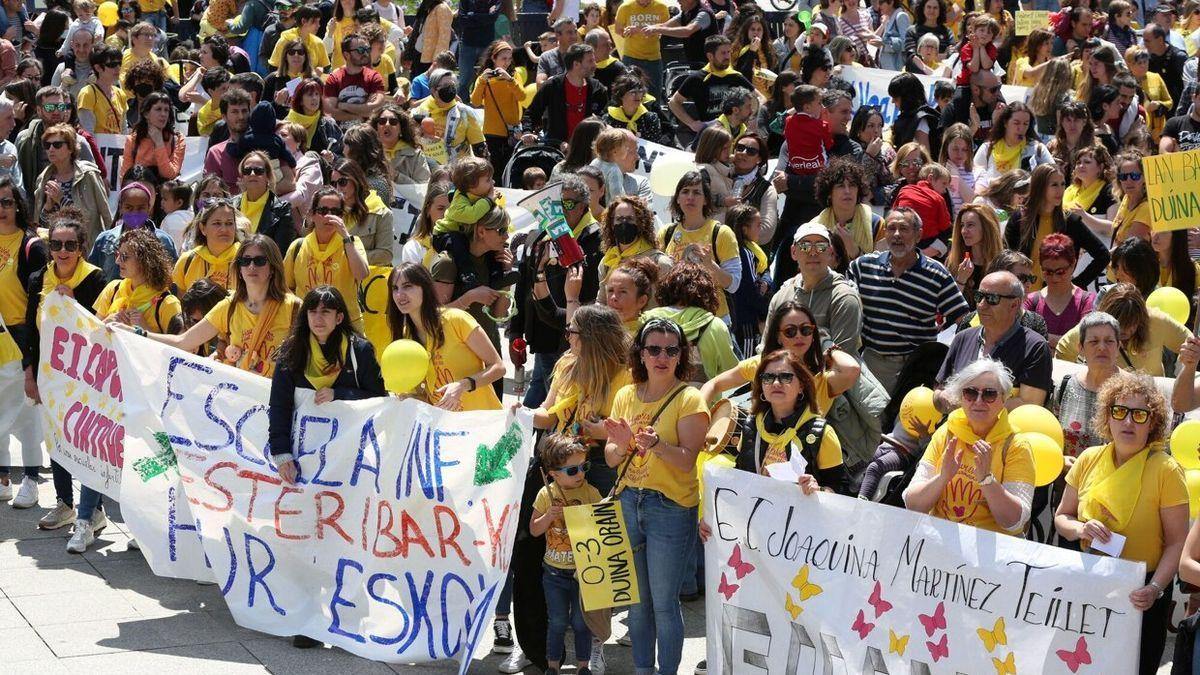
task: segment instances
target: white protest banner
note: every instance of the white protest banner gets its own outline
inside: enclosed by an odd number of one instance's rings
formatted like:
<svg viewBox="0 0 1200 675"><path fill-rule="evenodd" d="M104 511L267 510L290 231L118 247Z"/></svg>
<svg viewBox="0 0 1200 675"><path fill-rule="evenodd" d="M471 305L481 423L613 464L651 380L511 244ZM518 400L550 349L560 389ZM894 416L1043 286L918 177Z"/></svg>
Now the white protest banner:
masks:
<svg viewBox="0 0 1200 675"><path fill-rule="evenodd" d="M464 673L490 617L506 576L532 440L530 416L511 418L503 411L451 413L411 399L382 398L314 404L311 392L298 392L292 448L302 477L296 485L283 484L269 456L268 428L270 380L121 331L112 337L125 389L126 455L159 458L144 471L125 470L123 483L171 491L181 485L173 506L191 506L187 517L143 510L139 503L121 503L129 525L151 564L175 554L170 547L189 540L203 545L194 558L209 565L237 624L274 635L304 634L373 660L408 663L457 658Z"/></svg>
<svg viewBox="0 0 1200 675"><path fill-rule="evenodd" d="M94 137L102 155L107 169L107 175L104 177L110 191L110 207L115 215L116 199L121 184L122 166L122 158L127 136L114 134L96 134ZM176 179L186 183L192 183L200 179L203 173L203 165L208 143L208 137L185 137L185 154L180 174Z"/></svg>
<svg viewBox="0 0 1200 675"><path fill-rule="evenodd" d="M1051 547L883 505L826 493L805 496L796 485L737 470L705 467L705 518L713 530L704 550L709 601L706 613L709 674L831 672L864 673L1135 673L1142 614L1131 605L1127 594L1144 584L1144 564Z"/></svg>
<svg viewBox="0 0 1200 675"><path fill-rule="evenodd" d="M98 319L62 294L52 292L43 300L38 386L42 404L38 408L50 457L84 485L114 498L120 498L121 476L124 460L124 441L125 431L121 406L123 391L110 335Z"/></svg>
<svg viewBox="0 0 1200 675"><path fill-rule="evenodd" d="M855 87L855 108L864 105L879 105L885 124L892 124L899 113L887 92L889 83L900 73L888 70L847 65L843 65L840 76ZM1002 85L1003 99L1009 102L1025 101L1029 94L1029 88L1011 85ZM916 75L927 89L927 96L932 105L934 84L941 78L923 75Z"/></svg>

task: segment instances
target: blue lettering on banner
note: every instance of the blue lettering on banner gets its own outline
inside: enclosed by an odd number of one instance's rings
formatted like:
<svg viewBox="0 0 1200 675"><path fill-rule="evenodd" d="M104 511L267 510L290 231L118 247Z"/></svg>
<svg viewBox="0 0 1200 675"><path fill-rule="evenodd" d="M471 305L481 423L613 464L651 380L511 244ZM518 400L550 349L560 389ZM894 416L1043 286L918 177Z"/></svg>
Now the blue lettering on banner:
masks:
<svg viewBox="0 0 1200 675"><path fill-rule="evenodd" d="M318 455L319 461L318 467L312 478L307 481L298 480L298 482L309 482L313 484L331 487L342 486L342 481L327 481L320 478L326 467L326 451L329 445L337 436L340 421L336 418L306 415L301 418L296 426L297 432L295 459L299 462L301 457L314 454ZM313 450L308 438L310 425L329 425L329 436Z"/></svg>
<svg viewBox="0 0 1200 675"><path fill-rule="evenodd" d="M273 610L281 616L286 616L286 611L276 603L274 596L265 580L266 576L274 569L276 562L275 556L266 541L248 533L244 533L247 571L249 576L248 589L248 606L253 609L255 597L255 586L261 585ZM254 558L250 548L251 541L258 543L266 553L268 557L267 565L260 571L256 570Z"/></svg>
<svg viewBox="0 0 1200 675"><path fill-rule="evenodd" d="M473 596L469 587L463 579L452 572L447 572L443 578L441 586L442 646L447 657L458 654L462 646L462 631L457 635L455 644L452 648L449 643L450 619L447 600L449 593L449 584L454 583L459 585L465 593L466 597L465 605L469 608L472 604ZM468 631L470 630L470 613L468 609L464 617L464 622Z"/></svg>
<svg viewBox="0 0 1200 675"><path fill-rule="evenodd" d="M177 553L177 533L187 531L199 533L197 526L180 523L177 516L177 503L176 488L172 486L167 490L168 508L167 512L168 518L168 525L167 529L168 543L168 554L170 562L175 562L178 560Z"/></svg>
<svg viewBox="0 0 1200 675"><path fill-rule="evenodd" d="M395 637L387 638L374 635L370 636L371 641L385 646L395 645L409 632L411 625L409 614L402 605L386 597L381 593L376 591L376 583L381 581L385 582L383 590L385 591L398 581L397 577L386 573L377 573L371 576L366 586L368 595L373 600L395 608L403 620L403 626Z"/></svg>
<svg viewBox="0 0 1200 675"><path fill-rule="evenodd" d="M461 464L457 460L443 461L440 452L442 439L467 435L465 431L448 432L430 429L424 425L418 424L414 428L401 461L401 468L397 475L396 490L396 500L411 497L413 489L413 478L415 474L421 490L426 498L443 502L445 498L443 476L443 470Z"/></svg>
<svg viewBox="0 0 1200 675"><path fill-rule="evenodd" d="M192 361L186 358L173 356L168 363L166 381L166 394L159 412L159 416L165 418L167 408L172 400L184 401L184 394L179 393L171 388L179 365L207 375L213 372L212 368ZM174 444L183 447L191 447L193 444L191 439L170 434L170 441Z"/></svg>
<svg viewBox="0 0 1200 675"><path fill-rule="evenodd" d="M246 436L244 428L251 417L257 414L266 414L269 406L257 405L249 408L239 419L235 427L236 437L234 449L238 456L255 465L262 466L267 466L266 458L270 457L270 450L269 443L264 443L264 447L262 451L262 458L246 454L244 440Z"/></svg>
<svg viewBox="0 0 1200 675"><path fill-rule="evenodd" d="M349 638L360 643L365 643L365 638L360 634L349 632L341 627L341 621L336 607L341 606L352 608L358 606L343 598L341 592L344 586L344 574L347 567L353 568L361 574L365 570L361 564L352 560L344 558L339 558L335 575L335 586L332 592L329 607L331 618L331 623L327 630L333 634Z"/></svg>
<svg viewBox="0 0 1200 675"><path fill-rule="evenodd" d="M357 486L360 470L374 474L375 495L381 494L379 479L380 450L377 436L374 425L373 417L363 425L357 455L350 479L350 486ZM369 442L374 455L374 465L364 463L364 456Z"/></svg>
<svg viewBox="0 0 1200 675"><path fill-rule="evenodd" d="M204 408L205 416L223 430L226 435L226 440L221 443L213 444L201 443L198 438L195 442L197 447L212 452L219 450L232 444L235 439L234 431L225 420L220 417L214 410L213 402L220 392L227 389L234 392L238 391L237 385L229 382L221 382L211 389L206 398Z"/></svg>

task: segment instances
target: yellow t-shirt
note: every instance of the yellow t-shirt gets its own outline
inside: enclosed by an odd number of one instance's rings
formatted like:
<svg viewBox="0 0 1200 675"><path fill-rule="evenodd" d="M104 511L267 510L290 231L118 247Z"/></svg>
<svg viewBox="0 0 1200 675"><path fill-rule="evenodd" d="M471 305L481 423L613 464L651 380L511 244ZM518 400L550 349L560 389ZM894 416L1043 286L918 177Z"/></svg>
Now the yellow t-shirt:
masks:
<svg viewBox="0 0 1200 675"><path fill-rule="evenodd" d="M693 507L699 504L699 493L697 476L695 470L680 470L662 460L652 451L640 455L635 452L630 459L631 463L622 481L622 486L656 490L682 507ZM701 415L708 420L708 407L698 389L685 384L686 389L674 398L658 418L654 428L664 444L679 445L677 425L680 419L695 415ZM633 430L648 426L666 398L673 393L674 388L658 400L647 402L640 401L637 392L637 385L630 384L619 390L613 403L610 417L627 421Z"/></svg>
<svg viewBox="0 0 1200 675"><path fill-rule="evenodd" d="M1185 340L1192 335L1190 330L1157 308L1148 307L1149 323L1147 341L1136 351L1125 347L1124 352L1132 363L1133 368L1154 376L1165 376L1161 355L1164 348L1177 353ZM1080 339L1079 326L1074 326L1059 341L1055 349L1055 358L1073 362L1080 358ZM1131 369L1124 356L1117 354L1116 359L1118 367L1127 370Z"/></svg>
<svg viewBox="0 0 1200 675"><path fill-rule="evenodd" d="M390 77L396 73L396 69L394 63L394 59L388 53L383 53L378 64L372 67L382 78L386 87Z"/></svg>
<svg viewBox="0 0 1200 675"><path fill-rule="evenodd" d="M335 69L345 65L344 57L341 48L341 43L343 36L348 34L355 24L354 18L347 16L339 21L337 20L331 20L327 32L333 33L331 38L333 47L331 56L332 68Z"/></svg>
<svg viewBox="0 0 1200 675"><path fill-rule="evenodd" d="M243 357L234 365L246 371L270 378L274 372L276 352L288 335L295 316L302 304L301 299L289 293L275 311L268 326L264 326L262 335L255 339L255 333L261 314L253 314L244 303L235 304L231 317L229 309L233 298L222 299L204 317L217 331L223 341L242 350Z"/></svg>
<svg viewBox="0 0 1200 675"><path fill-rule="evenodd" d="M1028 72L1030 65L1028 57L1020 57L1015 59L1009 73L1009 85L1032 87L1036 84L1035 78L1029 75Z"/></svg>
<svg viewBox="0 0 1200 675"><path fill-rule="evenodd" d="M431 403L436 404L442 397L436 392L442 386L477 374L483 370L483 363L466 342L473 331L480 328L478 322L467 312L459 309L447 308L441 310L442 327L444 332L444 341L440 348L431 352L431 366L426 378L427 391ZM461 399L462 410L499 410L502 406L493 386L480 384L474 391L464 393ZM429 350L429 342L424 344Z"/></svg>
<svg viewBox="0 0 1200 675"><path fill-rule="evenodd" d="M833 468L843 463L843 458L840 441L832 425L827 425L817 454L817 468L823 470ZM769 475L765 468L771 464L782 463L790 460L784 444L768 445L763 457L761 475ZM807 409L796 422L797 426L802 426L817 416ZM798 440L792 444L794 453L800 451ZM755 420L750 420L750 424L755 424ZM760 443L766 442L760 439Z"/></svg>
<svg viewBox="0 0 1200 675"><path fill-rule="evenodd" d="M125 125L125 118L128 108L128 97L121 87L114 85L112 97L106 96L100 88L92 83L80 90L77 103L77 109L90 111L95 119L95 133L116 134L124 133Z"/></svg>
<svg viewBox="0 0 1200 675"><path fill-rule="evenodd" d="M575 399L581 399L576 403L556 412L560 426L568 419L574 420L576 424L581 420L594 416L604 418L610 415L617 392L627 385L632 384L632 372L627 368L622 368L608 380L608 397L597 406L595 401L585 396L577 396L577 390L573 385L568 392L564 374L567 361L561 358L555 364L551 377L550 392L554 394L556 403L562 403L568 397L575 395ZM577 427L566 430L571 433L581 435L583 431Z"/></svg>
<svg viewBox="0 0 1200 675"><path fill-rule="evenodd" d="M317 69L324 69L330 65L330 59L326 48L322 40L315 35L309 35L304 37L304 42L309 55L310 63ZM293 40L300 38L299 28L291 28L282 32L277 43L268 60L269 65L277 69L282 59L285 47Z"/></svg>
<svg viewBox="0 0 1200 675"><path fill-rule="evenodd" d="M227 290L233 290L237 277L235 258L231 257L228 266L214 266L198 254L198 248L193 248L183 254L175 264L172 275L172 280L181 295L196 281L206 277ZM234 252L235 257L238 245L233 244Z"/></svg>
<svg viewBox="0 0 1200 675"><path fill-rule="evenodd" d="M1118 244L1128 237L1128 229L1134 223L1140 222L1148 226L1152 226L1150 204L1148 199L1144 199L1130 211L1127 204L1129 198L1123 197L1120 202L1113 222L1114 244Z"/></svg>
<svg viewBox="0 0 1200 675"><path fill-rule="evenodd" d="M424 114L433 120L435 137L430 138L420 134L418 138L423 150L428 158L439 164L446 164L449 160L449 153L445 139L448 112L456 104L452 103L444 107L436 101L433 95L422 100L416 111ZM454 136L450 141L450 146L458 149L459 157L470 156L470 147L485 141L481 124L477 118L464 110L460 114Z"/></svg>
<svg viewBox="0 0 1200 675"><path fill-rule="evenodd" d="M1008 533L994 520L978 482L983 476L975 477L975 461L969 450L965 455L958 472L950 479L930 514L954 522L1000 533ZM1016 482L1033 484L1035 473L1032 452L1028 444L1014 438L1005 452L1001 452L1003 441L993 444L991 473L999 483ZM950 441L949 425L944 425L935 432L921 461L930 463L939 472L943 455Z"/></svg>
<svg viewBox="0 0 1200 675"><path fill-rule="evenodd" d="M17 275L17 269L24 232L19 230L11 234L0 236L0 314L7 326L19 325L24 323L27 300L26 290Z"/></svg>
<svg viewBox="0 0 1200 675"><path fill-rule="evenodd" d="M174 318L182 313L182 308L178 297L164 292L156 295L153 301L147 304L142 312L143 323L147 331L159 333L168 333L170 324ZM119 286L122 280L117 279L108 284L97 299L93 307L97 317L103 321L108 319L116 312L111 309Z"/></svg>
<svg viewBox="0 0 1200 675"><path fill-rule="evenodd" d="M659 0L650 0L649 5L643 6L632 0L627 0L616 10L616 22L628 26L646 26L664 23L669 19L669 11L667 5ZM632 35L624 38L623 55L640 60L658 61L661 57L661 35Z"/></svg>
<svg viewBox="0 0 1200 675"><path fill-rule="evenodd" d="M816 402L821 415L826 415L831 407L835 397L831 394L827 378L828 374L823 371L813 375ZM749 382L753 381L761 360L761 355L756 355L743 360L738 363L738 372Z"/></svg>
<svg viewBox="0 0 1200 675"><path fill-rule="evenodd" d="M716 220L709 220L701 227L692 231L686 231L680 223L675 223L664 232L660 248L673 259L682 260L684 249L690 244L696 244L706 247L711 247L713 242L712 232L714 227L721 226ZM729 227L721 227L717 235L714 255L719 265L738 258L738 247L736 236ZM728 306L720 285L718 285L718 309L715 315L722 318L729 314ZM668 231L671 235L670 241L666 241Z"/></svg>
<svg viewBox="0 0 1200 675"><path fill-rule="evenodd" d="M144 13L152 13L164 10L168 3L164 0L138 0L138 4L143 14Z"/></svg>
<svg viewBox="0 0 1200 675"><path fill-rule="evenodd" d="M133 65L139 61L131 49L125 49L122 59L120 71L120 80L123 81L125 76ZM169 78L173 74L170 68L170 63L165 59L152 53L148 58L151 58L158 62Z"/></svg>
<svg viewBox="0 0 1200 675"><path fill-rule="evenodd" d="M1157 566L1163 551L1163 538L1160 509L1189 503L1189 499L1184 470L1170 455L1164 452L1152 452L1147 458L1142 477L1141 491L1132 515L1126 528L1119 532L1127 537L1120 558L1128 560L1145 562L1148 570L1152 570ZM1066 476L1066 483L1079 490L1088 474L1109 445L1091 447L1081 453Z"/></svg>
<svg viewBox="0 0 1200 675"><path fill-rule="evenodd" d="M336 247L324 265L310 265L308 269L297 270L297 258L306 237L298 238L290 246L284 258L284 266L286 286L301 299L311 290L322 285L331 285L338 289L346 303L350 313L350 320L354 327L361 332L363 328L361 309L357 297L357 282L349 265L341 237L335 234L325 247L320 247L321 252L328 252L330 247ZM353 245L364 260L366 253L361 240L356 237Z"/></svg>
<svg viewBox="0 0 1200 675"><path fill-rule="evenodd" d="M566 489L552 482L549 486L544 486L537 495L533 507L534 511L540 514L545 514L556 501L565 507L596 503L602 498L596 488L586 482L578 488ZM544 563L558 569L573 570L575 566L571 544L564 518L555 519L545 533L546 549L543 559Z"/></svg>

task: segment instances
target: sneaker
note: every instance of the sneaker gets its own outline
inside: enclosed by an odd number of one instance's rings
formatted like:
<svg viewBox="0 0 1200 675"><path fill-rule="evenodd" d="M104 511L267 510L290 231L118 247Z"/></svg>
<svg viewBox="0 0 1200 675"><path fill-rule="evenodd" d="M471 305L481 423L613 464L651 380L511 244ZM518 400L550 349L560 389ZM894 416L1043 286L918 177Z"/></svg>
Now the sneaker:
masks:
<svg viewBox="0 0 1200 675"><path fill-rule="evenodd" d="M106 528L109 523L104 510L97 508L93 513L90 520L95 534L99 534Z"/></svg>
<svg viewBox="0 0 1200 675"><path fill-rule="evenodd" d="M95 536L90 522L75 522L74 531L67 545L67 551L71 553L83 553L95 542Z"/></svg>
<svg viewBox="0 0 1200 675"><path fill-rule="evenodd" d="M628 647L632 647L632 642L630 634L627 633L623 636L617 640L617 644L623 646Z"/></svg>
<svg viewBox="0 0 1200 675"><path fill-rule="evenodd" d="M13 490L11 482L6 482L0 485L0 501L10 501L13 497Z"/></svg>
<svg viewBox="0 0 1200 675"><path fill-rule="evenodd" d="M707 669L706 660L701 660L697 665L694 671L694 675L706 675Z"/></svg>
<svg viewBox="0 0 1200 675"><path fill-rule="evenodd" d="M514 649L514 642L512 638L512 627L508 618L497 618L494 623L494 631L495 637L492 652L496 654L506 655L512 653Z"/></svg>
<svg viewBox="0 0 1200 675"><path fill-rule="evenodd" d="M307 649L319 647L324 643L310 637L303 635L297 635L292 637L292 647L300 649Z"/></svg>
<svg viewBox="0 0 1200 675"><path fill-rule="evenodd" d="M583 666L577 670L575 675L593 675L593 671L587 666Z"/></svg>
<svg viewBox="0 0 1200 675"><path fill-rule="evenodd" d="M532 664L530 660L526 658L522 651L518 648L514 648L513 652L502 662L498 668L498 672L510 675L519 673Z"/></svg>
<svg viewBox="0 0 1200 675"><path fill-rule="evenodd" d="M22 481L16 495L12 501L11 506L16 509L28 509L38 504L38 484L36 480L30 477L25 477Z"/></svg>
<svg viewBox="0 0 1200 675"><path fill-rule="evenodd" d="M45 514L38 522L38 528L44 530L51 530L58 529L75 522L76 517L74 508L66 505L60 498L55 507Z"/></svg>
<svg viewBox="0 0 1200 675"><path fill-rule="evenodd" d="M605 675L606 667L604 652L604 643L593 638L591 652L589 660L590 668L591 675Z"/></svg>

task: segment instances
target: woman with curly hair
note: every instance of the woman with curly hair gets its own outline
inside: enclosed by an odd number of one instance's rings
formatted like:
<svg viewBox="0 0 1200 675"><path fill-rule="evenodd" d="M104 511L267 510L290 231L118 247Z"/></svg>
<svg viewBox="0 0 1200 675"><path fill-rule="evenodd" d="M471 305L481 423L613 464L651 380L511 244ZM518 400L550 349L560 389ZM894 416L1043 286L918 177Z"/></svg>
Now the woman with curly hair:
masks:
<svg viewBox="0 0 1200 675"><path fill-rule="evenodd" d="M346 159L355 162L365 175L367 186L381 198L384 204L390 204L392 200L393 184L393 176L379 136L369 124L355 124L346 131L343 140L343 154Z"/></svg>
<svg viewBox="0 0 1200 675"><path fill-rule="evenodd" d="M641 324L642 314L645 310L654 306L653 299L655 288L661 275L659 267L649 259L635 257L624 260L611 273L607 281L605 293L602 297L603 303L617 312L627 333L631 335L636 333Z"/></svg>
<svg viewBox="0 0 1200 675"><path fill-rule="evenodd" d="M368 119L368 123L375 131L382 146L385 157L390 168L392 181L398 184L413 184L424 185L429 182L430 170L428 160L421 149L417 137L417 127L409 114L401 107L393 103L387 103L374 111Z"/></svg>
<svg viewBox="0 0 1200 675"><path fill-rule="evenodd" d="M125 113L127 127L139 123L143 101L155 92L163 92L167 78L166 66L158 60L139 60L131 66L123 66L122 72L121 85L125 95L130 97L128 101L128 107Z"/></svg>
<svg viewBox="0 0 1200 675"><path fill-rule="evenodd" d="M695 263L679 261L660 281L656 289L657 307L643 313L644 320L667 319L679 325L694 353L691 370L686 376L686 380L698 385L735 366L738 361L733 349L729 328L717 315L720 292L704 267Z"/></svg>
<svg viewBox="0 0 1200 675"><path fill-rule="evenodd" d="M871 194L868 178L861 165L847 157L835 159L817 176L816 185L817 202L826 206L813 221L823 225L834 235L841 239L851 259L873 251L877 232L882 218L873 212L868 204Z"/></svg>
<svg viewBox="0 0 1200 675"><path fill-rule="evenodd" d="M647 108L644 102L647 92L646 84L639 78L633 75L625 75L617 78L610 92L610 105L607 109L605 121L609 126L628 129L645 141L662 144L666 144L667 138L664 133L662 120L656 112Z"/></svg>
<svg viewBox="0 0 1200 675"><path fill-rule="evenodd" d="M1183 470L1165 447L1171 417L1165 400L1149 376L1122 372L1110 378L1099 391L1093 428L1107 444L1086 449L1076 460L1066 477L1066 487L1054 520L1056 531L1067 541L1080 541L1086 550L1098 543L1109 543L1115 533L1125 537L1118 557L1146 565L1145 585L1129 592L1129 601L1142 614L1139 673L1156 673L1165 643L1175 578L1188 529L1188 491Z"/></svg>
<svg viewBox="0 0 1200 675"><path fill-rule="evenodd" d="M1019 168L1029 171L1042 164L1053 164L1054 160L1046 147L1038 138L1032 110L1022 102L1014 102L1007 105L996 114L990 138L976 151L973 161L977 185L984 186L996 177L1010 170Z"/></svg>

